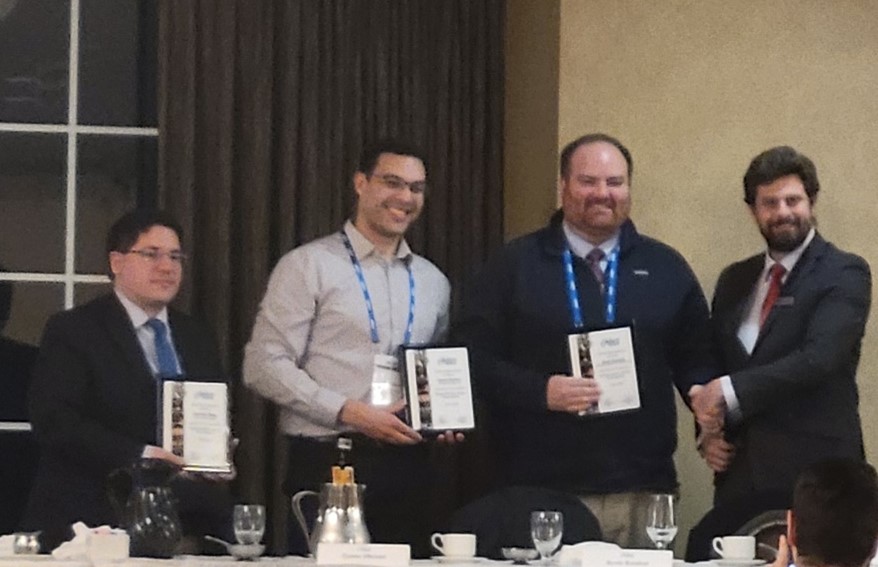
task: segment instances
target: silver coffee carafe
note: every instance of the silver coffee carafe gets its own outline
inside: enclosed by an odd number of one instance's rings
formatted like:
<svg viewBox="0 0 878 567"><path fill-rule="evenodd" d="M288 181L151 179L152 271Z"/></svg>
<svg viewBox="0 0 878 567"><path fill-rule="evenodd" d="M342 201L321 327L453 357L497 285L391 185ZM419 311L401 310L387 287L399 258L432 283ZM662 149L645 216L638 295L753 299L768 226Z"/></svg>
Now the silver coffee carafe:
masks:
<svg viewBox="0 0 878 567"><path fill-rule="evenodd" d="M296 493L292 498L292 510L308 542L309 550L312 554L316 553L317 544L321 542L330 543L370 543L370 537L362 508L364 484L342 484L324 483L319 494L315 491L305 490ZM307 496L319 497L319 506L317 515L310 533L300 502Z"/></svg>

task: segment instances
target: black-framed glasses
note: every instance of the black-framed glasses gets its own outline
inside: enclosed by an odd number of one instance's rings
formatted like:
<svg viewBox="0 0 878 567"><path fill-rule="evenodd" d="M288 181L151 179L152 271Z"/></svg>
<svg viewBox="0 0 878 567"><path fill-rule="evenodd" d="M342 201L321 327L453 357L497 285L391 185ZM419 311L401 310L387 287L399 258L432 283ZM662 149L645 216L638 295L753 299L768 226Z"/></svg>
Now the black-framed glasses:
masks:
<svg viewBox="0 0 878 567"><path fill-rule="evenodd" d="M173 262L182 265L187 260L187 256L185 253L178 251L164 252L154 248L147 248L143 249L132 249L126 252L126 254L136 254L151 263L156 263L166 256Z"/></svg>
<svg viewBox="0 0 878 567"><path fill-rule="evenodd" d="M382 175L375 175L385 187L395 191L401 191L407 187L410 189L413 194L422 194L426 192L428 187L426 181L417 181L409 182L393 174L384 174Z"/></svg>

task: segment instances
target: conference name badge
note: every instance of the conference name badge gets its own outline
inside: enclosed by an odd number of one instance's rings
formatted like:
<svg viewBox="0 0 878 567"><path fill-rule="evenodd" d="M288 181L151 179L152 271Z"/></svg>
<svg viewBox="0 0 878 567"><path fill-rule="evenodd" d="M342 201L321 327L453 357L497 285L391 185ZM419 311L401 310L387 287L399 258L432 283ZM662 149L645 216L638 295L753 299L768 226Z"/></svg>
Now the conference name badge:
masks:
<svg viewBox="0 0 878 567"><path fill-rule="evenodd" d="M373 367L370 400L372 406L383 407L388 406L398 401L403 397L401 379L398 369L398 362L397 358L391 355L381 354L376 354L373 359Z"/></svg>

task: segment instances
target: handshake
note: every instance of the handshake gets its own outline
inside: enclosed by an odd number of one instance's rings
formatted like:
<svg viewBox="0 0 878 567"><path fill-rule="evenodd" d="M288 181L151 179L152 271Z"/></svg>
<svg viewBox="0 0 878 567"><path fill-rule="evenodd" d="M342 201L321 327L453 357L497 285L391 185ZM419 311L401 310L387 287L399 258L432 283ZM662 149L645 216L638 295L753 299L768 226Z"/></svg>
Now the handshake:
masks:
<svg viewBox="0 0 878 567"><path fill-rule="evenodd" d="M711 469L716 473L725 472L734 457L735 449L733 445L725 440L724 436L726 405L721 383L718 377L705 384L692 386L688 393L689 403L700 429L697 441L699 452Z"/></svg>
<svg viewBox="0 0 878 567"><path fill-rule="evenodd" d="M711 433L721 433L724 426L724 421L726 410L725 400L719 378L716 378L703 385L693 385L688 392L690 406L702 432Z"/></svg>

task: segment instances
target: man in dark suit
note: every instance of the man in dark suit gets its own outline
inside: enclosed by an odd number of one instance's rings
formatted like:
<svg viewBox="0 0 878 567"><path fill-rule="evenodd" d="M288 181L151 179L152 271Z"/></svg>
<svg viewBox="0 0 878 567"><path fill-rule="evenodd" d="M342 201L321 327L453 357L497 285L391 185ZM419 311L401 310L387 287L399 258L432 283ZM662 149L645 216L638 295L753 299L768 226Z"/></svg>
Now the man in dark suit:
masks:
<svg viewBox="0 0 878 567"><path fill-rule="evenodd" d="M718 530L732 531L767 505L788 502L797 476L811 463L834 456L864 460L864 454L855 377L871 298L871 272L864 259L836 248L816 233L813 208L820 187L813 161L789 147L776 147L753 159L744 178L745 199L767 244L767 251L727 267L719 278L713 302L712 320L718 352L728 374L689 391L700 429L699 450L715 473L715 505L728 513Z"/></svg>
<svg viewBox="0 0 878 567"><path fill-rule="evenodd" d="M136 211L126 214L111 227L107 240L109 271L115 290L86 304L52 317L46 325L34 374L30 397L31 422L40 447L40 462L24 523L26 529L43 529L56 534L78 520L90 525L119 524L108 496L107 477L112 471L124 468L145 457L165 460L178 467L183 459L161 448L157 433L157 387L163 377L183 375L190 379L222 377L220 358L211 334L195 320L168 306L179 290L185 257L180 245L181 231L175 221L159 211ZM226 534L228 495L222 483L191 479L177 481L174 486L185 531ZM156 337L164 332L169 340L163 343Z"/></svg>

